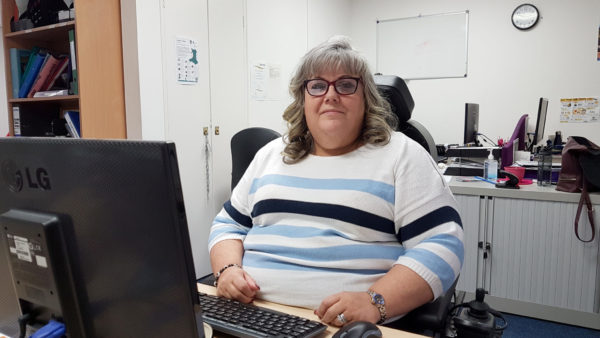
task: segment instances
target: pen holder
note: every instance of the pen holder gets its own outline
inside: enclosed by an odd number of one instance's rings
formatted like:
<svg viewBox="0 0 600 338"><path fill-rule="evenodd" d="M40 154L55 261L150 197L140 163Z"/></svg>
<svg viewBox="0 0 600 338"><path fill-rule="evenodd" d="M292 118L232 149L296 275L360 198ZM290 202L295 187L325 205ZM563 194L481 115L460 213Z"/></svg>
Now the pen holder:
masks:
<svg viewBox="0 0 600 338"><path fill-rule="evenodd" d="M540 151L538 155L538 167L537 184L540 186L547 186L551 185L552 167L552 155L551 151Z"/></svg>

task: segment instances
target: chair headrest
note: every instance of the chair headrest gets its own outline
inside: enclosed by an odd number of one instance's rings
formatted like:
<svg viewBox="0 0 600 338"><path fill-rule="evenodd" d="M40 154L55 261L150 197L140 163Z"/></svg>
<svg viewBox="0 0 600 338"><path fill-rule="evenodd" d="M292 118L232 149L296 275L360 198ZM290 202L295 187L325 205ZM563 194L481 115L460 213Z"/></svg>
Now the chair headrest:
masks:
<svg viewBox="0 0 600 338"><path fill-rule="evenodd" d="M390 103L392 110L398 117L400 123L408 121L411 117L412 112L414 108L414 101L404 80L398 76L392 75L374 75L374 80L380 94Z"/></svg>

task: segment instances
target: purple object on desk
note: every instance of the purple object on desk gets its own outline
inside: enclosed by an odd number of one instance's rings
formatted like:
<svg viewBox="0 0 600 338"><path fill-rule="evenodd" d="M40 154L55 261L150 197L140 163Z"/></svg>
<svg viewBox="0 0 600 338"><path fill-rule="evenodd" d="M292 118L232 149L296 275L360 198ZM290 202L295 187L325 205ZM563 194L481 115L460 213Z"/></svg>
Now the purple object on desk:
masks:
<svg viewBox="0 0 600 338"><path fill-rule="evenodd" d="M524 178L529 179L536 179L537 181L537 174L538 170L537 167L528 167L527 169L526 167ZM558 177L560 172L560 168L553 167L552 169L551 178L551 183L556 184L558 181Z"/></svg>
<svg viewBox="0 0 600 338"><path fill-rule="evenodd" d="M518 140L518 146L517 150L525 150L526 125L528 114L524 114L519 120L517 124L509 141L502 146L501 155L501 170L505 167L513 164L513 160L514 150L513 148L515 140Z"/></svg>

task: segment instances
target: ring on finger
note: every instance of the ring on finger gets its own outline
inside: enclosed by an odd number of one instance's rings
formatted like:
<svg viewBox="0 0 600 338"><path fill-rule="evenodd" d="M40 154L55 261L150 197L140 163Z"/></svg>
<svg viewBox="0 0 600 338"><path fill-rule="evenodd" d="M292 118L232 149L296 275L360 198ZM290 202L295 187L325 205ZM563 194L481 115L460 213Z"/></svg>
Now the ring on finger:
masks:
<svg viewBox="0 0 600 338"><path fill-rule="evenodd" d="M346 323L347 321L347 320L344 315L345 314L341 313L337 315L337 319L342 325Z"/></svg>

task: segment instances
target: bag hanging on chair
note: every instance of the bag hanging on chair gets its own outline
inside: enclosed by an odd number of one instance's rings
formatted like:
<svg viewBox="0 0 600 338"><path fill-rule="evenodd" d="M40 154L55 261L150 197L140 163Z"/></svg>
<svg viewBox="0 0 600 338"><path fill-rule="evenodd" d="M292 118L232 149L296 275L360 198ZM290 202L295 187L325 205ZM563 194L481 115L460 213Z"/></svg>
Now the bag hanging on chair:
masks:
<svg viewBox="0 0 600 338"><path fill-rule="evenodd" d="M561 170L559 176L556 190L567 192L581 192L581 196L578 207L574 223L575 234L580 241L585 242L590 242L594 240L595 236L595 227L593 209L589 195L589 191L600 191L600 147L584 137L572 136L568 140L562 152ZM578 225L580 216L584 203L586 204L588 217L592 231L592 237L588 240L584 240L579 236Z"/></svg>

